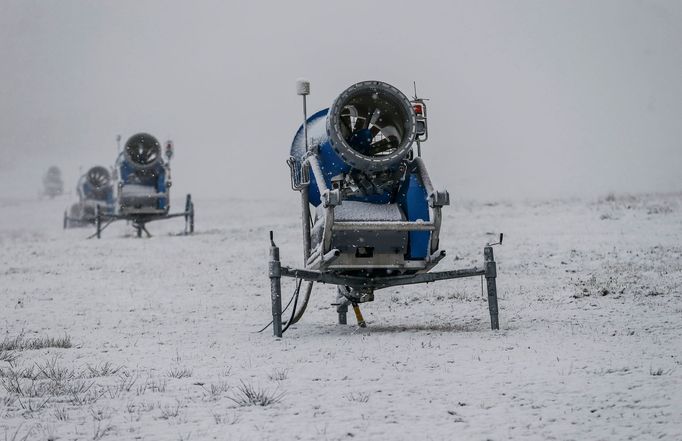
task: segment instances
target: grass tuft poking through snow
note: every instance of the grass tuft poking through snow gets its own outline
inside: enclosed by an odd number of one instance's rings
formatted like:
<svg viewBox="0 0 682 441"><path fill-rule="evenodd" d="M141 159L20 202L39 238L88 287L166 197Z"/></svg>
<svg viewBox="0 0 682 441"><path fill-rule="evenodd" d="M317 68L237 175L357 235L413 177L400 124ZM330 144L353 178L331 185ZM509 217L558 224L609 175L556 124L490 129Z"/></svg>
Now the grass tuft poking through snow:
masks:
<svg viewBox="0 0 682 441"><path fill-rule="evenodd" d="M14 363L17 359L18 355L10 351L4 350L0 350L0 361L2 361L6 362L10 364Z"/></svg>
<svg viewBox="0 0 682 441"><path fill-rule="evenodd" d="M207 387L204 385L200 386L204 389L208 400L216 400L220 398L223 393L227 392L230 388L229 384L226 382L221 382L217 383L212 383Z"/></svg>
<svg viewBox="0 0 682 441"><path fill-rule="evenodd" d="M283 368L275 368L272 373L268 375L268 378L272 381L283 381L287 379L289 373L289 369Z"/></svg>
<svg viewBox="0 0 682 441"><path fill-rule="evenodd" d="M191 377L193 373L193 370L189 368L183 368L175 367L170 369L167 373L169 377L179 379Z"/></svg>
<svg viewBox="0 0 682 441"><path fill-rule="evenodd" d="M180 401L176 401L176 403L172 405L165 405L160 407L160 418L166 420L173 418L176 418L179 414L181 405Z"/></svg>
<svg viewBox="0 0 682 441"><path fill-rule="evenodd" d="M351 402L363 403L367 403L369 401L370 397L370 393L366 392L358 392L356 393L351 393L345 396L346 399Z"/></svg>
<svg viewBox="0 0 682 441"><path fill-rule="evenodd" d="M71 348L72 346L71 338L68 334L61 337L49 337L27 338L22 334L20 334L13 338L5 338L0 343L0 352L18 350L34 350L46 348Z"/></svg>
<svg viewBox="0 0 682 441"><path fill-rule="evenodd" d="M277 390L279 389L268 390L244 381L240 379L240 385L236 387L236 392L233 394L226 397L242 407L253 406L261 406L263 407L278 403L284 398L284 393Z"/></svg>

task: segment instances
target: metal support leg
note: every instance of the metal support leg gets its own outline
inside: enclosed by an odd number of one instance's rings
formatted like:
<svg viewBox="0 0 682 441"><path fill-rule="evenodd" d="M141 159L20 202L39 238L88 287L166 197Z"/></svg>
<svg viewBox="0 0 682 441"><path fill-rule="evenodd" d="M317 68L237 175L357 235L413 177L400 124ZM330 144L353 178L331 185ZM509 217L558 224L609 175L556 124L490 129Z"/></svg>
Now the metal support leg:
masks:
<svg viewBox="0 0 682 441"><path fill-rule="evenodd" d="M303 252L304 256L303 264L305 265L310 257L311 239L310 214L309 196L308 191L308 187L306 184L301 191L302 224L303 238Z"/></svg>
<svg viewBox="0 0 682 441"><path fill-rule="evenodd" d="M484 249L484 253L485 275L487 288L489 312L490 312L491 325L491 329L495 330L499 330L498 309L498 305L496 283L496 264L494 258L492 246L486 246Z"/></svg>
<svg viewBox="0 0 682 441"><path fill-rule="evenodd" d="M338 323L341 325L346 325L347 323L347 319L348 305L347 303L343 303L337 306L338 319Z"/></svg>
<svg viewBox="0 0 682 441"><path fill-rule="evenodd" d="M185 213L185 235L193 233L194 229L194 206L191 198L191 194L187 194L186 198Z"/></svg>
<svg viewBox="0 0 682 441"><path fill-rule="evenodd" d="M189 219L189 233L193 235L195 228L195 211L194 204L192 201L191 206L191 211Z"/></svg>
<svg viewBox="0 0 682 441"><path fill-rule="evenodd" d="M95 211L95 215L96 235L97 239L101 239L101 221L102 219L100 206L96 204Z"/></svg>
<svg viewBox="0 0 682 441"><path fill-rule="evenodd" d="M281 288L281 265L280 261L279 248L275 245L273 232L270 230L270 238L271 242L269 268L269 275L271 282L271 299L272 303L273 331L275 337L282 337L282 311Z"/></svg>
<svg viewBox="0 0 682 441"><path fill-rule="evenodd" d="M344 295L348 290L347 286L338 285L337 288L337 293L336 302L332 305L336 305L336 309L338 314L338 323L342 325L347 325L347 314L349 309L348 307L351 303L349 299Z"/></svg>
<svg viewBox="0 0 682 441"><path fill-rule="evenodd" d="M348 306L350 302L343 296L339 295L337 298L337 308L336 308L338 315L338 323L341 325L347 325L347 320Z"/></svg>

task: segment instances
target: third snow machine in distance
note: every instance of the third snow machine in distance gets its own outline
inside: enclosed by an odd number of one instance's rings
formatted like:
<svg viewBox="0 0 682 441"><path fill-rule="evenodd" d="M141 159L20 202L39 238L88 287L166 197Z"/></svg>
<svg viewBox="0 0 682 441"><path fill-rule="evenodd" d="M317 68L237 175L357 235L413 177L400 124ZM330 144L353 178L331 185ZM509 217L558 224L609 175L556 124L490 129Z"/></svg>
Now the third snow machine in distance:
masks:
<svg viewBox="0 0 682 441"><path fill-rule="evenodd" d="M56 166L50 166L47 171L43 178L43 190L42 194L52 199L63 194L63 183L61 169Z"/></svg>
<svg viewBox="0 0 682 441"><path fill-rule="evenodd" d="M170 189L171 185L170 166L170 161L173 155L173 145L171 141L166 142L165 161L163 157L161 144L155 137L146 133L139 133L130 137L125 144L116 162L116 168L118 175L118 188L116 202L116 214L108 215L100 210L96 218L96 234L99 238L104 227L115 220L126 220L131 222L139 238L143 231L147 236L151 236L145 226L149 222L177 217L185 217L185 235L194 232L194 205L189 193L186 198L184 212L170 213Z"/></svg>
<svg viewBox="0 0 682 441"><path fill-rule="evenodd" d="M449 205L449 193L434 189L421 156L421 144L427 140L427 116L425 101L416 97L411 100L395 87L381 81L366 81L354 84L341 93L328 109L319 111L308 118L306 114L306 97L309 93L309 82L298 81L297 93L303 96L304 122L294 137L288 162L291 172L292 188L301 193L304 268L291 268L280 264L279 250L271 236L269 271L274 334L279 337L292 323L296 323L305 311L314 282L337 285L336 305L339 323L346 324L348 307L352 306L360 326L365 326L359 307L360 303L373 301L376 290L390 287L466 277L481 276L486 278L491 329L499 329L495 263L491 244L485 245L482 265L473 268L431 271L446 255L439 245L442 207ZM282 321L281 277L296 278L291 315L287 321Z"/></svg>
<svg viewBox="0 0 682 441"><path fill-rule="evenodd" d="M97 210L99 210L103 216L108 216L113 215L115 210L114 197L114 184L111 173L107 168L100 166L94 166L79 178L77 185L78 202L69 207L69 211L64 213L64 228L90 225L95 223Z"/></svg>

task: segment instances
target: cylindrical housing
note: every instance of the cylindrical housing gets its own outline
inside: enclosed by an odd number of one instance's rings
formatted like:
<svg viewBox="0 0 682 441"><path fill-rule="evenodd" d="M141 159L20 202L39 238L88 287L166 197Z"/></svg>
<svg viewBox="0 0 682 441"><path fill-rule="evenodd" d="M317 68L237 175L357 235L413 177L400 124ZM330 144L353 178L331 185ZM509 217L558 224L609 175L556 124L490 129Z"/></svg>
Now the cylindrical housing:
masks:
<svg viewBox="0 0 682 441"><path fill-rule="evenodd" d="M108 169L102 166L93 166L79 179L77 189L79 196L82 200L96 200L109 202L113 197L113 184L111 175Z"/></svg>
<svg viewBox="0 0 682 441"><path fill-rule="evenodd" d="M161 146L158 140L152 135L145 133L139 133L130 137L125 144L123 154L126 162L136 169L150 169L163 161L161 153Z"/></svg>
<svg viewBox="0 0 682 441"><path fill-rule="evenodd" d="M386 83L378 81L364 81L351 86L336 98L329 110L327 121L327 130L333 150L349 165L353 168L366 171L380 171L385 170L397 164L409 153L416 134L416 115L409 99L398 89Z"/></svg>
<svg viewBox="0 0 682 441"><path fill-rule="evenodd" d="M319 163L327 188L331 188L331 177L354 170L370 173L394 170L409 153L415 138L416 130L416 115L408 98L394 86L378 81L365 81L350 86L333 102L332 107L317 112L307 119L307 129L310 146L318 146ZM301 125L292 143L291 154L299 168L306 151L304 128ZM320 189L313 179L309 188L311 204L318 206L320 202ZM385 196L380 195L371 200L386 203Z"/></svg>
<svg viewBox="0 0 682 441"><path fill-rule="evenodd" d="M105 167L101 166L94 166L88 170L85 176L89 184L94 188L98 189L106 187L111 185L111 176L109 172Z"/></svg>

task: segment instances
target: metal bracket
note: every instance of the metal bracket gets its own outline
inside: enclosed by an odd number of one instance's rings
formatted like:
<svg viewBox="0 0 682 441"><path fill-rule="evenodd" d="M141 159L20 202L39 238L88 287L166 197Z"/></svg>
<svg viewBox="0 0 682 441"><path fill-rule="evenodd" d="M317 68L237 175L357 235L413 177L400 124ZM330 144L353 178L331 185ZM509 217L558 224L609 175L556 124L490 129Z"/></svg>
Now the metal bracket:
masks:
<svg viewBox="0 0 682 441"><path fill-rule="evenodd" d="M341 194L337 188L332 190L326 190L321 196L323 207L327 207L341 205L342 201Z"/></svg>
<svg viewBox="0 0 682 441"><path fill-rule="evenodd" d="M303 163L298 165L294 157L289 157L286 162L289 167L290 171L291 186L292 190L301 191L305 189L310 184L309 168L307 163Z"/></svg>
<svg viewBox="0 0 682 441"><path fill-rule="evenodd" d="M435 191L429 195L429 206L432 208L437 207L441 207L446 206L450 204L450 200L449 193L445 190L441 191Z"/></svg>

